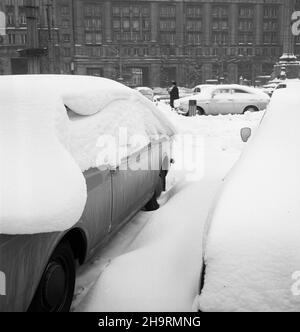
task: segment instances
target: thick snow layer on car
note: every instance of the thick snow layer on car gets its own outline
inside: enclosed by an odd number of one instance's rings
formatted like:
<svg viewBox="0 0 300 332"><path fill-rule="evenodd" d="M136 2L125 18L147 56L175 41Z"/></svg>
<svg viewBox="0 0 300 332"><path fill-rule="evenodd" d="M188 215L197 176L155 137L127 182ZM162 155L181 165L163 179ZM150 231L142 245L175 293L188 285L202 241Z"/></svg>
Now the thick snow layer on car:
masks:
<svg viewBox="0 0 300 332"><path fill-rule="evenodd" d="M299 198L300 194L300 133L299 129L300 117L299 108L300 100L298 89L284 89L276 91L264 119L255 137L250 141L247 149L227 180L215 208L208 231L205 253L206 270L204 287L198 301L201 311L299 311L300 301L297 280L297 273L300 269L300 226L299 222L300 214Z"/></svg>
<svg viewBox="0 0 300 332"><path fill-rule="evenodd" d="M74 225L79 219L83 211L86 201L86 184L80 169L71 156L63 147L57 137L53 127L52 112L57 100L48 101L47 93L36 94L27 83L22 86L23 92L18 92L14 82L0 79L1 102L0 117L0 234L29 234L64 230Z"/></svg>
<svg viewBox="0 0 300 332"><path fill-rule="evenodd" d="M80 166L82 170L86 170L92 167L100 167L104 165L115 165L119 163L122 158L135 152L149 144L152 139L156 139L163 136L174 136L175 130L172 126L156 108L146 99L142 96L140 97L133 94L133 99L116 100L115 102L111 102L104 110L92 116L83 118L76 116L71 116L69 148L71 153L76 161Z"/></svg>
<svg viewBox="0 0 300 332"><path fill-rule="evenodd" d="M22 234L61 231L73 226L80 218L86 202L86 186L82 172L107 161L101 155L111 149L105 148L107 140L117 136L121 127L131 136L140 134L130 141L122 156L140 147L142 143L147 144L152 135L166 134L171 136L175 133L173 127L151 103L137 92L110 80L89 77L44 75L34 76L4 76L0 78L1 101L0 120L0 233L9 234ZM68 113L65 106L70 109Z"/></svg>

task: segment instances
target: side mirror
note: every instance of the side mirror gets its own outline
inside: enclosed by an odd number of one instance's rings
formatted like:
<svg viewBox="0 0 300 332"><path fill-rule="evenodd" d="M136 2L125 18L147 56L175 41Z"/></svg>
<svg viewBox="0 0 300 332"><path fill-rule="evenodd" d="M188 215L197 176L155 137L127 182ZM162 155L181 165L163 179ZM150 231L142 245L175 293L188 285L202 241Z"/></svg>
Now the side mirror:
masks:
<svg viewBox="0 0 300 332"><path fill-rule="evenodd" d="M246 128L242 128L240 133L242 141L245 142L247 142L251 136L252 132L251 128L245 127Z"/></svg>

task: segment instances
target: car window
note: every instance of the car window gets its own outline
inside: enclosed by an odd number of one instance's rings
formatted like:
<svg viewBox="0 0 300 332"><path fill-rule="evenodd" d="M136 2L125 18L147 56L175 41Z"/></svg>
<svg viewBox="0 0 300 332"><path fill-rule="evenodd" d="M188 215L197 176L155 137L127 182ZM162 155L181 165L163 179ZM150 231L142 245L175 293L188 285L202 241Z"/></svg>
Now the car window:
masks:
<svg viewBox="0 0 300 332"><path fill-rule="evenodd" d="M231 90L229 89L216 89L218 90L214 90L213 94L215 95L224 94L231 93Z"/></svg>
<svg viewBox="0 0 300 332"><path fill-rule="evenodd" d="M287 85L285 84L279 84L276 89L282 89L287 88Z"/></svg>
<svg viewBox="0 0 300 332"><path fill-rule="evenodd" d="M234 89L233 91L234 93L238 93L249 94L250 92L240 89Z"/></svg>
<svg viewBox="0 0 300 332"><path fill-rule="evenodd" d="M200 93L201 91L201 89L199 88L195 88L194 91L194 93Z"/></svg>

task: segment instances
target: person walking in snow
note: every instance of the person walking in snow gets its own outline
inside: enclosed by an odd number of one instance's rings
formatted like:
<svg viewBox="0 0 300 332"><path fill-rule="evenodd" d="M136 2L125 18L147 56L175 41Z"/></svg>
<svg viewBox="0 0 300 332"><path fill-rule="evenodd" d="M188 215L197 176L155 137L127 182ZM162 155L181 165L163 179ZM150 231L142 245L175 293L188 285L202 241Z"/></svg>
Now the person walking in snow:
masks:
<svg viewBox="0 0 300 332"><path fill-rule="evenodd" d="M179 99L179 91L177 85L177 84L174 80L172 83L172 86L169 91L170 97L170 104L172 111L174 108L174 101L178 99Z"/></svg>

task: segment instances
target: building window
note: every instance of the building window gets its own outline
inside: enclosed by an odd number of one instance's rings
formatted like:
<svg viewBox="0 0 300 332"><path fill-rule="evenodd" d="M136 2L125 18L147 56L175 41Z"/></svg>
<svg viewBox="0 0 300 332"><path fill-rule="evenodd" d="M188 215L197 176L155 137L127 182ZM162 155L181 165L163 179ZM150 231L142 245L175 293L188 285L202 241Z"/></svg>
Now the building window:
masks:
<svg viewBox="0 0 300 332"><path fill-rule="evenodd" d="M202 21L200 20L188 20L186 24L186 27L187 31L201 31L202 29Z"/></svg>
<svg viewBox="0 0 300 332"><path fill-rule="evenodd" d="M173 33L161 33L160 37L161 39L161 43L165 44L174 45L175 43L175 34Z"/></svg>
<svg viewBox="0 0 300 332"><path fill-rule="evenodd" d="M213 6L212 12L212 16L215 18L229 17L228 16L228 7L219 5L215 5L217 6Z"/></svg>
<svg viewBox="0 0 300 332"><path fill-rule="evenodd" d="M212 40L214 44L228 44L228 34L226 33L213 33L212 36Z"/></svg>
<svg viewBox="0 0 300 332"><path fill-rule="evenodd" d="M95 57L99 57L103 56L103 49L101 47L97 46L91 46L87 48L87 50L88 56Z"/></svg>
<svg viewBox="0 0 300 332"><path fill-rule="evenodd" d="M174 6L161 6L160 9L160 17L164 18L175 17L176 15L176 7Z"/></svg>
<svg viewBox="0 0 300 332"><path fill-rule="evenodd" d="M84 11L84 15L87 17L98 17L102 16L102 7L98 5L91 5L87 4L89 5L85 5Z"/></svg>
<svg viewBox="0 0 300 332"><path fill-rule="evenodd" d="M239 30L244 31L253 31L254 25L254 24L253 20L240 20L239 23Z"/></svg>
<svg viewBox="0 0 300 332"><path fill-rule="evenodd" d="M85 33L85 43L88 44L92 44L93 42L93 34L91 33Z"/></svg>
<svg viewBox="0 0 300 332"><path fill-rule="evenodd" d="M87 68L87 75L93 76L97 76L99 77L103 76L103 69L101 68Z"/></svg>
<svg viewBox="0 0 300 332"><path fill-rule="evenodd" d="M62 20L62 27L68 29L70 26L70 21L68 20Z"/></svg>
<svg viewBox="0 0 300 332"><path fill-rule="evenodd" d="M245 33L243 34L239 34L238 39L239 37L239 43L242 44L250 44L250 43L252 44L254 40L254 38L253 34L249 34Z"/></svg>
<svg viewBox="0 0 300 332"><path fill-rule="evenodd" d="M198 18L202 17L202 7L196 6L188 6L186 10L186 16L189 18Z"/></svg>
<svg viewBox="0 0 300 332"><path fill-rule="evenodd" d="M88 18L86 19L85 20L85 29L88 30L101 30L101 23L102 25L101 19L97 18Z"/></svg>
<svg viewBox="0 0 300 332"><path fill-rule="evenodd" d="M15 44L16 44L16 35L14 34L8 34L8 41L10 45Z"/></svg>
<svg viewBox="0 0 300 332"><path fill-rule="evenodd" d="M21 6L19 8L19 24L22 25L26 25L27 23L26 12L25 7Z"/></svg>
<svg viewBox="0 0 300 332"><path fill-rule="evenodd" d="M61 15L70 15L70 7L68 5L65 5L61 6Z"/></svg>
<svg viewBox="0 0 300 332"><path fill-rule="evenodd" d="M193 33L189 33L188 35L187 33L187 38L188 44L197 45L202 43L202 34Z"/></svg>
<svg viewBox="0 0 300 332"><path fill-rule="evenodd" d="M101 44L102 42L102 33L97 32L96 34L95 32L95 43L97 44Z"/></svg>
<svg viewBox="0 0 300 332"><path fill-rule="evenodd" d="M122 24L123 28L123 29L128 30L130 29L130 21L126 19L127 20L123 20L123 26Z"/></svg>
<svg viewBox="0 0 300 332"><path fill-rule="evenodd" d="M212 29L215 30L227 30L228 28L228 21L226 20L213 20L212 25Z"/></svg>
<svg viewBox="0 0 300 332"><path fill-rule="evenodd" d="M264 9L264 18L272 19L276 19L278 18L279 10L277 6L265 6Z"/></svg>
<svg viewBox="0 0 300 332"><path fill-rule="evenodd" d="M85 35L85 43L88 44L101 44L102 42L102 33L100 32L86 32Z"/></svg>
<svg viewBox="0 0 300 332"><path fill-rule="evenodd" d="M65 43L69 43L71 39L70 34L63 34L62 38L63 36L63 42Z"/></svg>
<svg viewBox="0 0 300 332"><path fill-rule="evenodd" d="M264 33L263 36L263 40L264 44L277 44L278 40L278 33L276 32L270 32L268 33Z"/></svg>
<svg viewBox="0 0 300 332"><path fill-rule="evenodd" d="M15 17L13 13L7 13L6 16L6 22L7 26L14 26L15 24Z"/></svg>
<svg viewBox="0 0 300 332"><path fill-rule="evenodd" d="M20 37L20 42L23 46L24 45L27 43L27 35L25 34L21 34Z"/></svg>
<svg viewBox="0 0 300 332"><path fill-rule="evenodd" d="M163 31L174 31L176 28L176 24L175 20L162 20L164 21L160 21L160 30Z"/></svg>
<svg viewBox="0 0 300 332"><path fill-rule="evenodd" d="M239 9L239 16L242 18L253 18L254 16L254 11L253 7L247 6L241 6Z"/></svg>
<svg viewBox="0 0 300 332"><path fill-rule="evenodd" d="M62 47L62 52L64 57L70 57L71 55L71 49L69 48L64 47L63 49Z"/></svg>
<svg viewBox="0 0 300 332"><path fill-rule="evenodd" d="M115 20L117 19L113 20L113 29L115 30L119 30L121 26L121 21L119 20Z"/></svg>

